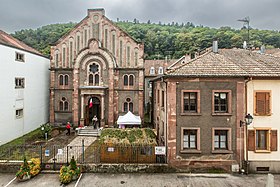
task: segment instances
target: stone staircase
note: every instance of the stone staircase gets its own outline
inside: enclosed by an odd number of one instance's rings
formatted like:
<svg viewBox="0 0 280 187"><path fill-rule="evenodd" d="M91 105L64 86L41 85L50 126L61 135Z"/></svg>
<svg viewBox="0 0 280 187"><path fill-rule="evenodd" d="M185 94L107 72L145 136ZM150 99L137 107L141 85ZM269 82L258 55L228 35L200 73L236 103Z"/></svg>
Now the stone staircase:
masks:
<svg viewBox="0 0 280 187"><path fill-rule="evenodd" d="M77 135L82 136L88 136L99 137L101 132L101 130L95 129L92 127L84 127L82 128L76 129L77 131Z"/></svg>

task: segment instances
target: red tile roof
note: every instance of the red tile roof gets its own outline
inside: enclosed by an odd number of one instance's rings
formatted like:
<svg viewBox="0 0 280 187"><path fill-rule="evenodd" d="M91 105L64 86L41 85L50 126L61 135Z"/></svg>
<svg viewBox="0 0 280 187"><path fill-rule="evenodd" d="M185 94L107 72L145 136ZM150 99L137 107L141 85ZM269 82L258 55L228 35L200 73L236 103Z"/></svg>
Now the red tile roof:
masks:
<svg viewBox="0 0 280 187"><path fill-rule="evenodd" d="M20 49L33 53L37 54L42 56L42 54L38 51L35 49L34 49L31 47L20 41L8 34L1 30L0 31L0 44L6 45L9 46Z"/></svg>
<svg viewBox="0 0 280 187"><path fill-rule="evenodd" d="M192 60L186 64L180 67L174 69L167 72L168 75L179 76L205 77L212 76L210 77L220 76L235 76L240 77L240 76L263 77L280 77L280 58L272 55L266 54L262 54L243 49L219 49L219 53L208 52Z"/></svg>

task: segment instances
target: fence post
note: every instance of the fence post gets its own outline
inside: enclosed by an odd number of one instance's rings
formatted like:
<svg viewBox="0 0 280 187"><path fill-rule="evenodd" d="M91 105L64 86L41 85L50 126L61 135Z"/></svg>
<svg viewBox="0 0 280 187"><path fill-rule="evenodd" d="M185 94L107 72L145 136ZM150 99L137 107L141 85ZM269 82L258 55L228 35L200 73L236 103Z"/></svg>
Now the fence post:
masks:
<svg viewBox="0 0 280 187"><path fill-rule="evenodd" d="M42 169L43 163L43 158L42 153L43 155L42 150L42 145L40 145L40 155L41 167Z"/></svg>
<svg viewBox="0 0 280 187"><path fill-rule="evenodd" d="M53 162L53 170L56 170L56 163L55 150L55 146L53 146L53 157L54 155Z"/></svg>
<svg viewBox="0 0 280 187"><path fill-rule="evenodd" d="M67 151L66 149L67 162L67 165L69 165L68 150L69 152L68 146L66 146Z"/></svg>
<svg viewBox="0 0 280 187"><path fill-rule="evenodd" d="M84 150L84 139L82 139L82 162L83 164L85 159Z"/></svg>

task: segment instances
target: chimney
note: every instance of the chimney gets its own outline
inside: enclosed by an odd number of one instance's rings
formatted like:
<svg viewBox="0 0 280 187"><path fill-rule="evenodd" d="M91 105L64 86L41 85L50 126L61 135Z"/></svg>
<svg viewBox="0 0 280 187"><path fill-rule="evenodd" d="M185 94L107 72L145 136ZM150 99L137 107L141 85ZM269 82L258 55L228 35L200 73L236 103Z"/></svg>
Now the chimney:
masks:
<svg viewBox="0 0 280 187"><path fill-rule="evenodd" d="M261 54L264 54L265 52L265 47L266 46L262 45L260 50Z"/></svg>
<svg viewBox="0 0 280 187"><path fill-rule="evenodd" d="M247 42L245 40L243 43L243 49L247 49Z"/></svg>
<svg viewBox="0 0 280 187"><path fill-rule="evenodd" d="M218 53L218 42L219 41L215 40L213 42L213 48L212 49L214 53Z"/></svg>

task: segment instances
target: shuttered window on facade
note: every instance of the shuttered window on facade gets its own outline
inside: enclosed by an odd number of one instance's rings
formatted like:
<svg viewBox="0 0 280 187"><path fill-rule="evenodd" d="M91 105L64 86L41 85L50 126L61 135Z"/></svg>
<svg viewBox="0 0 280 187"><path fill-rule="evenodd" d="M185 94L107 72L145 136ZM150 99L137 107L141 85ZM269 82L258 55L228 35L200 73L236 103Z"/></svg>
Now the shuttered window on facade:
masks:
<svg viewBox="0 0 280 187"><path fill-rule="evenodd" d="M269 91L266 92L262 91L256 91L255 94L255 105L254 114L257 115L271 115L271 92Z"/></svg>
<svg viewBox="0 0 280 187"><path fill-rule="evenodd" d="M248 150L251 151L257 151L255 152L262 151L277 151L277 130L263 129L258 129L254 130L248 130Z"/></svg>

